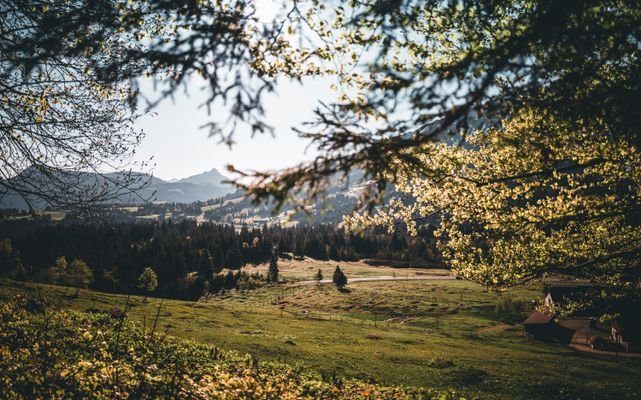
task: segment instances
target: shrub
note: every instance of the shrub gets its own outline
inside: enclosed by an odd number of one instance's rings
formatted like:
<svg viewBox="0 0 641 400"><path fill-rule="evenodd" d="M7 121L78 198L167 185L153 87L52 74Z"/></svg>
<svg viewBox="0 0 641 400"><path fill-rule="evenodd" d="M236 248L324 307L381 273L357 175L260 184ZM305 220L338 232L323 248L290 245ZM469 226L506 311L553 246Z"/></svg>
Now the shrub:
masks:
<svg viewBox="0 0 641 400"><path fill-rule="evenodd" d="M508 297L501 300L495 307L495 315L497 319L505 323L512 324L522 322L523 318L523 313L525 310L525 304L520 301L516 301Z"/></svg>

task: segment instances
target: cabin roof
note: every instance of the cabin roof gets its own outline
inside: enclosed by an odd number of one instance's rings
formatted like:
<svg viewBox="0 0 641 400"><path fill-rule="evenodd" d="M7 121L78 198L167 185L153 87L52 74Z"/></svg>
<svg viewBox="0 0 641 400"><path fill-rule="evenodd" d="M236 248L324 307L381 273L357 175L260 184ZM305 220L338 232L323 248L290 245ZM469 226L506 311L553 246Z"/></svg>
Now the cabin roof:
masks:
<svg viewBox="0 0 641 400"><path fill-rule="evenodd" d="M550 323L553 319L554 318L554 314L546 314L536 311L535 310L523 323L524 325L539 324L546 324Z"/></svg>

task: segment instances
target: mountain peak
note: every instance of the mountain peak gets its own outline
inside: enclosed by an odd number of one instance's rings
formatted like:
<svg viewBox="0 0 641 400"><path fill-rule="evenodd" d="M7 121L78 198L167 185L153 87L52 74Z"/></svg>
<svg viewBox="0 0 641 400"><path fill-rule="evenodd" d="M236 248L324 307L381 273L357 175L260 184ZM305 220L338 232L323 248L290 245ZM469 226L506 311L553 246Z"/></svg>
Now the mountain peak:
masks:
<svg viewBox="0 0 641 400"><path fill-rule="evenodd" d="M227 180L228 178L220 173L215 167L210 170L178 180L177 182L186 183L203 184L215 186L221 186L223 181Z"/></svg>

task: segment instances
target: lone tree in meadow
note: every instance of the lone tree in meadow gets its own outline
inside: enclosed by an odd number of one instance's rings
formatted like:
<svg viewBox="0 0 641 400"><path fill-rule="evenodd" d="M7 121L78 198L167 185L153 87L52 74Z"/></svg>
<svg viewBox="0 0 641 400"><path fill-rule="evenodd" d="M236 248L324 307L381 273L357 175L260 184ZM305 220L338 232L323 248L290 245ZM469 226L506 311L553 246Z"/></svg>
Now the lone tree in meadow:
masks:
<svg viewBox="0 0 641 400"><path fill-rule="evenodd" d="M322 280L323 280L323 274L320 267L315 275L315 279L317 283L317 285L320 285Z"/></svg>
<svg viewBox="0 0 641 400"><path fill-rule="evenodd" d="M267 276L268 282L274 283L278 283L279 272L278 263L278 252L277 248L274 248L271 255L269 267Z"/></svg>
<svg viewBox="0 0 641 400"><path fill-rule="evenodd" d="M347 279L345 275L338 265L337 266L333 274L332 282L339 288L345 287L344 286L348 283Z"/></svg>
<svg viewBox="0 0 641 400"><path fill-rule="evenodd" d="M151 267L146 267L141 274L138 280L138 287L145 290L145 301L147 301L147 293L154 291L157 287L158 283L158 279L156 274Z"/></svg>
<svg viewBox="0 0 641 400"><path fill-rule="evenodd" d="M63 282L67 285L76 288L75 296L78 296L81 288L87 288L94 280L92 269L82 260L78 259L74 259L69 265L63 276Z"/></svg>

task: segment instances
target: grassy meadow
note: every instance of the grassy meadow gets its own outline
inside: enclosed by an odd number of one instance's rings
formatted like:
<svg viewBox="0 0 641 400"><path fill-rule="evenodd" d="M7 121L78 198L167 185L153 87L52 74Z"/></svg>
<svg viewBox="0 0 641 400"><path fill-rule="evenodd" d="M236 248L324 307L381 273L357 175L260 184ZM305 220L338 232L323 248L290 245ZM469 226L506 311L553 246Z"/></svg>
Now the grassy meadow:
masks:
<svg viewBox="0 0 641 400"><path fill-rule="evenodd" d="M78 298L73 298L73 289L0 280L0 296L6 300L16 293L25 292L42 295L58 307L80 310L122 308L128 305L130 319L167 334L250 354L259 359L299 365L327 376L344 376L389 385L405 385L438 388L455 388L472 397L537 399L560 398L638 398L641 394L641 360L630 360L580 353L560 345L532 342L522 335L520 325L505 324L495 313L496 304L507 298L528 303L541 297L541 288L536 286L520 288L500 294L486 292L482 287L464 280L360 282L340 291L331 285L304 285L293 283L262 288L251 292L232 291L196 302L151 298L146 302L140 297L109 294L83 290ZM297 264L293 262L281 262L281 274L286 278L311 279L320 264L309 261ZM340 264L349 276L392 275L393 271L378 267ZM320 263L327 278L335 263ZM396 272L406 274L406 268Z"/></svg>
<svg viewBox="0 0 641 400"><path fill-rule="evenodd" d="M352 262L321 261L308 258L302 260L290 260L280 259L278 265L281 278L290 281L299 281L312 280L320 268L325 279L331 279L334 271L337 265L341 268L348 277L367 277L384 276L411 277L425 275L449 275L450 271L443 269L430 269L410 267L404 268L394 268L386 266L373 266L361 261ZM247 272L258 272L266 274L268 263L254 266L245 267Z"/></svg>

